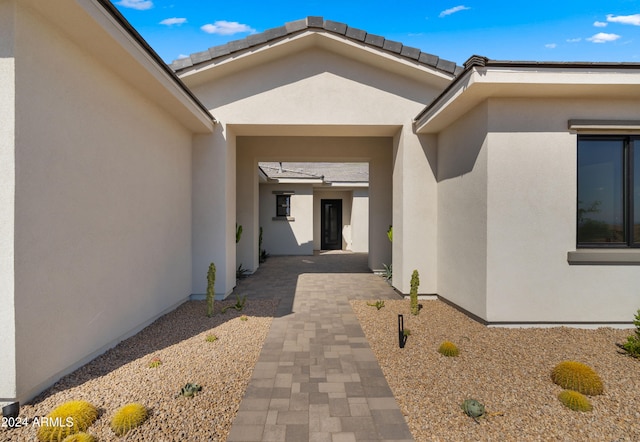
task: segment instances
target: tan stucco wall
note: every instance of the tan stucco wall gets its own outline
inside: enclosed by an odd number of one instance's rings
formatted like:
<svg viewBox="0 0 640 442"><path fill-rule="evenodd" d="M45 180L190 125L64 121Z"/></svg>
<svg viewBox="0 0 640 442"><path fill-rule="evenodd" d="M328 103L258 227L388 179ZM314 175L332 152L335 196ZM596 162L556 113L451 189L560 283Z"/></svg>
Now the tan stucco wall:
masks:
<svg viewBox="0 0 640 442"><path fill-rule="evenodd" d="M376 270L391 262L391 246L386 235L388 225L397 224L398 240L393 242L394 258L402 253L404 259L394 263L394 270L399 276L396 286L408 294L411 270L418 267L426 277L420 291L434 293L436 288L436 183L430 156L435 149L433 145L425 146L422 139L412 133L411 119L442 90L446 81L421 71L422 81L400 75L382 67L364 63L320 47L306 46L304 50L270 58L267 50L254 58L261 63L242 60L236 62L244 68L228 74L209 74L206 68L182 77L185 82L223 124L232 126L240 138L253 139L252 145L259 145L262 136L266 140L281 136L287 147L281 149L281 143L266 142L272 151L261 150L260 161L366 161L374 157L370 164L369 235L369 266ZM243 240L252 238L238 249L238 261L244 262L257 255L258 225L254 223L254 229L247 229L249 213L254 213L257 196L249 197L241 190L243 197L238 199L238 208L231 213L243 214ZM373 135L380 136L386 152L362 152L362 142ZM324 148L329 137L341 139L341 150ZM238 164L244 164L244 141L237 141ZM249 169L238 168L237 183L244 183ZM204 168L194 164L196 175L209 173ZM291 139L297 137L305 143L292 144ZM429 178L418 181L412 179L425 174ZM195 257L194 267L203 267ZM393 134L401 134L393 144ZM197 242L200 234L196 232L193 240Z"/></svg>
<svg viewBox="0 0 640 442"><path fill-rule="evenodd" d="M640 304L636 287L640 286L640 268L636 265L568 265L567 252L576 250L577 158L577 135L567 132L568 119L640 120L640 108L635 100L612 99L605 100L490 100L488 179L487 279L487 318L491 321L533 321L584 322L631 321Z"/></svg>
<svg viewBox="0 0 640 442"><path fill-rule="evenodd" d="M486 104L477 107L441 133L438 139L437 166L438 174L438 240L437 245L438 267L438 281L437 294L482 318L486 318L486 299L487 207L487 147L486 137L488 110Z"/></svg>
<svg viewBox="0 0 640 442"><path fill-rule="evenodd" d="M259 189L260 193L259 215L260 223L263 229L263 249L271 255L313 255L313 189L311 184L262 184ZM295 192L291 195L290 204L291 220L272 219L276 216L276 196L272 191L285 191L283 190Z"/></svg>
<svg viewBox="0 0 640 442"><path fill-rule="evenodd" d="M38 15L19 7L16 30L16 110L15 285L17 395L20 400L29 398L64 374L186 299L191 288L191 134L153 104L152 97L144 97L95 56L82 50Z"/></svg>
<svg viewBox="0 0 640 442"><path fill-rule="evenodd" d="M567 252L576 250L577 150L577 135L568 132L568 119L640 120L640 111L634 101L610 99L606 102L595 100L490 99L469 112L438 135L438 294L489 322L523 323L528 322L588 323L629 322L639 305L635 288L640 284L640 273L636 265L570 265L567 261Z"/></svg>
<svg viewBox="0 0 640 442"><path fill-rule="evenodd" d="M369 195L368 188L360 188L352 190L353 199L352 200L351 223L351 250L354 252L363 253L367 253L369 249Z"/></svg>
<svg viewBox="0 0 640 442"><path fill-rule="evenodd" d="M0 0L0 86L0 141L0 325L0 393L0 402L12 400L16 395L16 377L15 354L16 348L14 298L14 244L13 235L14 231L15 191L15 70L14 47L14 3Z"/></svg>

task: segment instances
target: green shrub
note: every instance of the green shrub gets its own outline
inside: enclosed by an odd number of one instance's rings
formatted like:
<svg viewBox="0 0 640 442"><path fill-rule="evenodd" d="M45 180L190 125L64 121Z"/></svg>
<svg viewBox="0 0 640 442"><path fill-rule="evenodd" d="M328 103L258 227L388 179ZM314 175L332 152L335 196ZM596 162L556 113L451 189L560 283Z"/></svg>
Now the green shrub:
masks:
<svg viewBox="0 0 640 442"><path fill-rule="evenodd" d="M214 342L218 340L218 337L216 335L212 334L208 335L207 334L206 341L209 342Z"/></svg>
<svg viewBox="0 0 640 442"><path fill-rule="evenodd" d="M568 390L563 390L558 396L558 398L562 404L571 409L571 410L585 412L592 410L592 406L588 398L584 395L576 391Z"/></svg>
<svg viewBox="0 0 640 442"><path fill-rule="evenodd" d="M636 314L633 322L636 328L634 335L627 337L627 341L623 344L619 345L622 349L626 351L628 355L636 358L640 358L640 308Z"/></svg>
<svg viewBox="0 0 640 442"><path fill-rule="evenodd" d="M579 392L588 395L598 395L603 393L603 385L601 380L597 373L590 367L582 363L575 361L563 361L554 368L551 375L553 382L565 389Z"/></svg>

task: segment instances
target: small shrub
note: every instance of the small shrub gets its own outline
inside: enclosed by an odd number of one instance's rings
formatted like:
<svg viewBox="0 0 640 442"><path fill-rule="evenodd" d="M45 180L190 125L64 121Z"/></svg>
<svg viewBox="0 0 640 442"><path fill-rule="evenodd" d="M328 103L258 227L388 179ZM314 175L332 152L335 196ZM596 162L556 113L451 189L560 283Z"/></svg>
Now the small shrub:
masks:
<svg viewBox="0 0 640 442"><path fill-rule="evenodd" d="M242 321L247 321L248 319L249 318L245 315L241 315L239 319Z"/></svg>
<svg viewBox="0 0 640 442"><path fill-rule="evenodd" d="M111 420L110 426L113 432L118 436L122 436L132 429L142 424L147 418L148 413L146 407L139 403L130 403L118 409Z"/></svg>
<svg viewBox="0 0 640 442"><path fill-rule="evenodd" d="M627 337L627 342L618 346L621 348L629 355L636 358L640 358L640 308L636 314L633 322L636 327L635 334Z"/></svg>
<svg viewBox="0 0 640 442"><path fill-rule="evenodd" d="M246 301L246 295L241 298L239 294L237 294L236 297L237 299L236 304L222 308L220 313L225 313L228 309L232 308L238 311L242 311L244 308Z"/></svg>
<svg viewBox="0 0 640 442"><path fill-rule="evenodd" d="M89 434L84 432L80 432L72 435L67 436L66 438L61 441L63 442L96 442L96 438Z"/></svg>
<svg viewBox="0 0 640 442"><path fill-rule="evenodd" d="M411 287L410 292L410 304L411 314L415 315L419 315L418 292L418 288L420 283L419 278L419 274L417 270L414 270L411 279L410 283Z"/></svg>
<svg viewBox="0 0 640 442"><path fill-rule="evenodd" d="M565 389L579 392L588 395L598 395L603 393L603 385L601 380L597 373L590 367L585 364L575 361L563 361L554 368L551 375L553 382Z"/></svg>
<svg viewBox="0 0 640 442"><path fill-rule="evenodd" d="M206 341L209 342L214 342L218 340L218 337L216 335L212 334L208 335L207 334Z"/></svg>
<svg viewBox="0 0 640 442"><path fill-rule="evenodd" d="M376 307L377 309L378 310L379 310L385 306L385 301L383 300L379 300L374 303L367 303L368 306Z"/></svg>
<svg viewBox="0 0 640 442"><path fill-rule="evenodd" d="M155 358L152 358L148 365L150 369L151 368L155 368L160 367L163 363L161 359L157 357L153 357Z"/></svg>
<svg viewBox="0 0 640 442"><path fill-rule="evenodd" d="M568 390L564 390L557 396L561 403L572 410L576 411L587 412L592 410L592 406L588 398L584 395L576 391Z"/></svg>
<svg viewBox="0 0 640 442"><path fill-rule="evenodd" d="M439 346L438 351L439 353L445 356L452 357L457 357L459 354L459 350L457 346L453 343L449 341L445 341Z"/></svg>
<svg viewBox="0 0 640 442"><path fill-rule="evenodd" d="M411 330L407 328L403 329L403 336L405 336L406 337L411 335Z"/></svg>
<svg viewBox="0 0 640 442"><path fill-rule="evenodd" d="M46 416L46 421L47 425L40 426L37 433L38 440L44 442L61 441L66 437L86 430L98 417L98 412L97 408L88 402L79 400L66 402L57 407Z"/></svg>

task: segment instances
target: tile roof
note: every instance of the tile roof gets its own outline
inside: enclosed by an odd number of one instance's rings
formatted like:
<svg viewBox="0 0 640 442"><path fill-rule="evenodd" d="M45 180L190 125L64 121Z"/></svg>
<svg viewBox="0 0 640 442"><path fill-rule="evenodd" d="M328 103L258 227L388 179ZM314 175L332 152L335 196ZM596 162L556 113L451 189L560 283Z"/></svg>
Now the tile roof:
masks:
<svg viewBox="0 0 640 442"><path fill-rule="evenodd" d="M399 42L386 39L380 35L371 34L359 29L350 27L346 24L323 19L323 17L310 16L305 18L287 23L283 26L269 29L261 33L250 35L243 39L235 40L219 46L212 47L204 51L193 53L188 57L174 60L170 66L176 72L187 68L241 51L308 30L319 32L327 32L384 51L452 75L460 73L463 69L454 62L443 59L431 54L423 52L417 48L406 46Z"/></svg>
<svg viewBox="0 0 640 442"><path fill-rule="evenodd" d="M319 162L259 162L259 167L269 178L276 179L280 178L317 179L322 179L326 183L367 183L369 179L369 170L368 163L341 163Z"/></svg>

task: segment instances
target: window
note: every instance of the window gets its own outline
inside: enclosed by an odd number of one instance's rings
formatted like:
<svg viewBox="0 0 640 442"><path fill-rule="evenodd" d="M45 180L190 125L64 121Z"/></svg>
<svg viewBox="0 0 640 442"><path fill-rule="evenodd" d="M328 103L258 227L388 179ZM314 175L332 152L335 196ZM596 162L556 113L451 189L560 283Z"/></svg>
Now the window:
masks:
<svg viewBox="0 0 640 442"><path fill-rule="evenodd" d="M276 217L290 217L290 199L291 195L276 195Z"/></svg>
<svg viewBox="0 0 640 442"><path fill-rule="evenodd" d="M578 193L577 216L577 247L640 247L640 137L632 136L590 136L584 135L578 137Z"/></svg>

